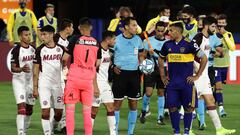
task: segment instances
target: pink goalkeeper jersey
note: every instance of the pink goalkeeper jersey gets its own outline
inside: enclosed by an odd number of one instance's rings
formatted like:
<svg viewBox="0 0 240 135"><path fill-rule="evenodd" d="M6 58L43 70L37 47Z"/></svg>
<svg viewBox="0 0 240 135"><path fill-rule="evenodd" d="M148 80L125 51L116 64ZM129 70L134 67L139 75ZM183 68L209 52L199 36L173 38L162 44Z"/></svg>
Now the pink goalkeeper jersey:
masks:
<svg viewBox="0 0 240 135"><path fill-rule="evenodd" d="M67 49L67 53L71 55L72 55L72 62L69 69L68 75L68 79L74 79L74 78L78 79L89 80L93 80L94 77L96 73L96 68L95 64L97 60L97 59L101 59L101 57L100 53L98 53L99 46L96 39L90 36L80 36L73 41L73 44L70 44Z"/></svg>

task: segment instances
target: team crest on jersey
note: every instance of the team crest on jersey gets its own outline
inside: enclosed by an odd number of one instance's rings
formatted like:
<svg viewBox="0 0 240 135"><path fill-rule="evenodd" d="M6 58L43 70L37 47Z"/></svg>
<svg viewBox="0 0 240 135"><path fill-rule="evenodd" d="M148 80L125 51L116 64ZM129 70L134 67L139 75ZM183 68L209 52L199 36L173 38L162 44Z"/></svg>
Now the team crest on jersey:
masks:
<svg viewBox="0 0 240 135"><path fill-rule="evenodd" d="M169 47L168 52L171 52L173 50L170 48Z"/></svg>
<svg viewBox="0 0 240 135"><path fill-rule="evenodd" d="M49 103L47 101L43 101L43 105L47 105Z"/></svg>
<svg viewBox="0 0 240 135"><path fill-rule="evenodd" d="M24 95L20 95L20 99L24 100L22 99L24 99Z"/></svg>
<svg viewBox="0 0 240 135"><path fill-rule="evenodd" d="M57 50L55 51L60 52L61 51L59 47L55 49Z"/></svg>
<svg viewBox="0 0 240 135"><path fill-rule="evenodd" d="M180 49L180 53L184 53L185 49L186 48L182 47Z"/></svg>

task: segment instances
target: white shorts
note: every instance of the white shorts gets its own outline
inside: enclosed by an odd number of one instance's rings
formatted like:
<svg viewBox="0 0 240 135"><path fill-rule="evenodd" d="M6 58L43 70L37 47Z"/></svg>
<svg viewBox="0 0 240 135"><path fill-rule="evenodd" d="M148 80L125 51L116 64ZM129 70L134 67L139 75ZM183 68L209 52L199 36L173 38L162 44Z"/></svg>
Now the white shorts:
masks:
<svg viewBox="0 0 240 135"><path fill-rule="evenodd" d="M197 90L197 94L199 98L202 94L203 95L212 94L212 90L210 81L209 77L201 76L199 79L194 82L195 86Z"/></svg>
<svg viewBox="0 0 240 135"><path fill-rule="evenodd" d="M42 109L49 108L62 109L64 108L63 97L63 92L61 84L57 86L56 85L54 86L49 86L39 85L39 90L38 88L40 103Z"/></svg>
<svg viewBox="0 0 240 135"><path fill-rule="evenodd" d="M19 75L13 75L12 82L13 90L16 101L16 104L23 103L25 103L31 105L35 105L35 98L33 96L33 88L32 84L34 83L30 82L26 82L26 80L21 78L23 77Z"/></svg>
<svg viewBox="0 0 240 135"><path fill-rule="evenodd" d="M114 99L112 91L110 86L108 82L104 81L98 81L98 85L100 93L99 98L95 98L94 96L93 101L93 102L92 106L96 107L100 107L100 104L103 103L114 103Z"/></svg>

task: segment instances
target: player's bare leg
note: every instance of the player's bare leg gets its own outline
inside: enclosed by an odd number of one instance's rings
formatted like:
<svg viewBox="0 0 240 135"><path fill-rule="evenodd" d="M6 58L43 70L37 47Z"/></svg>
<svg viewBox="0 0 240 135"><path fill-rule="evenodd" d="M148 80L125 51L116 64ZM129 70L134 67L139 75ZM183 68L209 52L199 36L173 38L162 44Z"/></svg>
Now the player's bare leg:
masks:
<svg viewBox="0 0 240 135"><path fill-rule="evenodd" d="M97 114L98 112L99 107L92 106L91 114L92 122L92 126L94 126L94 122Z"/></svg>
<svg viewBox="0 0 240 135"><path fill-rule="evenodd" d="M165 125L164 120L163 122L164 114L164 110L165 100L164 93L164 89L159 89L157 90L158 100L158 113L157 124L161 125Z"/></svg>
<svg viewBox="0 0 240 135"><path fill-rule="evenodd" d="M226 117L227 115L224 109L223 104L223 92L222 94L223 90L223 86L222 82L216 82L215 85L215 99L219 107L219 113L221 117Z"/></svg>
<svg viewBox="0 0 240 135"><path fill-rule="evenodd" d="M114 100L115 112L116 128L116 135L118 135L118 127L120 120L120 110L123 100Z"/></svg>
<svg viewBox="0 0 240 135"><path fill-rule="evenodd" d="M114 103L104 103L104 105L107 111L107 119L109 127L110 133L110 135L116 135L116 123L114 111L115 107L114 109Z"/></svg>
<svg viewBox="0 0 240 135"><path fill-rule="evenodd" d="M24 129L25 131L24 125L25 127L25 123L24 121L26 120L24 120L26 116L26 104L24 103L21 103L17 104L17 110L18 108L16 121L17 127L18 135L24 135L25 133Z"/></svg>
<svg viewBox="0 0 240 135"><path fill-rule="evenodd" d="M150 97L151 97L153 92L153 88L151 87L146 87L146 91L143 97L142 112L141 111L140 121L141 123L145 123L146 119L145 116L146 118L147 106L148 106L150 101Z"/></svg>
<svg viewBox="0 0 240 135"><path fill-rule="evenodd" d="M44 134L45 135L51 135L51 130L52 132L51 128L50 119L50 108L46 108L42 109L42 121L41 119L42 123L42 126Z"/></svg>

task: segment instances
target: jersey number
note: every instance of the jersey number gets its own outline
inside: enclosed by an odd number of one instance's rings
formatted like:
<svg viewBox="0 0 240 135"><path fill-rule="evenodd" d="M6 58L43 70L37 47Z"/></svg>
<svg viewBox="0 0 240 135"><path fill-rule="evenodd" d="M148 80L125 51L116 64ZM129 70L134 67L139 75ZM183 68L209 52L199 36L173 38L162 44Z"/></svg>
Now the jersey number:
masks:
<svg viewBox="0 0 240 135"><path fill-rule="evenodd" d="M89 49L86 50L85 62L87 62L89 53Z"/></svg>

